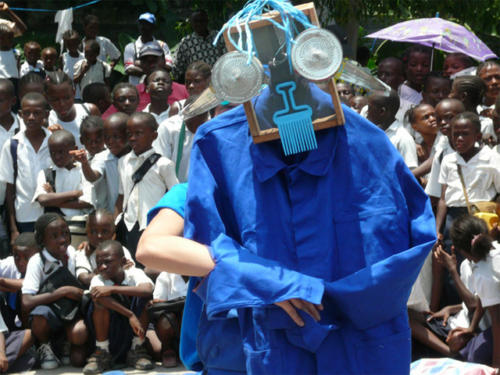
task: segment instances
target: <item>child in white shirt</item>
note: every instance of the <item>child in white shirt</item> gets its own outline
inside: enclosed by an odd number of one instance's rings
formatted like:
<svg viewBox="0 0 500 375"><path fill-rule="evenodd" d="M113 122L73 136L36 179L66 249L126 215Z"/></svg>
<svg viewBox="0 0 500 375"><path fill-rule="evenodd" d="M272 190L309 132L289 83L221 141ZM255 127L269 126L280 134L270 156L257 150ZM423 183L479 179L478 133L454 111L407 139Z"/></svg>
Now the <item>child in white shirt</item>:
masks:
<svg viewBox="0 0 500 375"><path fill-rule="evenodd" d="M86 40L84 52L85 59L78 61L74 66L74 71L73 80L75 84L79 85L81 93L87 85L91 83L98 82L106 83L111 74L111 67L109 64L98 59L100 47L96 40Z"/></svg>
<svg viewBox="0 0 500 375"><path fill-rule="evenodd" d="M41 48L40 44L34 41L30 41L24 44L24 49L25 61L20 67L20 77L22 77L31 71L35 72L45 77L44 67L43 66L43 62L40 60L41 56Z"/></svg>

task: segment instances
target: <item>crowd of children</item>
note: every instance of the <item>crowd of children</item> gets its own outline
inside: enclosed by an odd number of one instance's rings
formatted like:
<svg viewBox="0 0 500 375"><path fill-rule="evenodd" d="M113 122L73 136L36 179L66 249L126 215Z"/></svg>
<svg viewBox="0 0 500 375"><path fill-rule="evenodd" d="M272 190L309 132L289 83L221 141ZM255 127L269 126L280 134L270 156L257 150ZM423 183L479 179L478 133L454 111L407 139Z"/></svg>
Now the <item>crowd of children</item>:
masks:
<svg viewBox="0 0 500 375"><path fill-rule="evenodd" d="M146 226L148 213L172 186L188 180L190 152L197 129L231 104L186 119L181 111L210 85L211 65L224 50L221 46L206 51L207 61L193 60L190 42L202 47L208 33L204 12L193 13L194 34L183 40L182 55L172 57L167 44L153 37L156 18L148 12L138 18L140 37L120 52L108 38L99 35L99 19L92 14L84 18L82 39L75 29L63 33L64 50L29 41L24 46L24 62L14 48L14 38L27 28L4 2L0 6L12 19L0 24L0 193L2 220L0 224L0 327L0 371L21 371L37 366L50 370L64 363L84 367L83 373L96 375L122 362L141 370L150 370L158 359L166 366L177 366L179 329L187 286L184 277L144 268L135 256L138 241ZM496 227L490 235L485 223L469 215L471 205L496 200L500 192L500 67L494 60L477 66L464 54L448 54L440 71L431 71L431 49L412 45L401 58L391 57L379 61L376 73L393 91L356 94L363 91L344 81L337 84L340 100L384 130L430 198L435 211L438 242L431 258L425 264L413 290L423 285L421 296L411 295L408 307L414 340L435 353L498 366L500 357L498 309L500 305L500 270ZM128 79L109 87L111 74L123 52Z"/></svg>

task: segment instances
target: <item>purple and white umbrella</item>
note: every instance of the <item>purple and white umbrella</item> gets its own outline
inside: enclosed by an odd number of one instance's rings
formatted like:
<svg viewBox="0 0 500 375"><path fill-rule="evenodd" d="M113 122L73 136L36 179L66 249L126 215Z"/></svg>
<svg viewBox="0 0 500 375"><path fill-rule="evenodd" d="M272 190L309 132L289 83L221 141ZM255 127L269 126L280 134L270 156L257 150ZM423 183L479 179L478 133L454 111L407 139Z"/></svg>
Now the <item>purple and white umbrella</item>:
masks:
<svg viewBox="0 0 500 375"><path fill-rule="evenodd" d="M497 57L474 33L468 30L463 26L443 19L438 17L432 18L424 18L402 22L383 29L369 35L366 37L402 42L414 43L431 47L450 53L463 53L479 61L483 61Z"/></svg>

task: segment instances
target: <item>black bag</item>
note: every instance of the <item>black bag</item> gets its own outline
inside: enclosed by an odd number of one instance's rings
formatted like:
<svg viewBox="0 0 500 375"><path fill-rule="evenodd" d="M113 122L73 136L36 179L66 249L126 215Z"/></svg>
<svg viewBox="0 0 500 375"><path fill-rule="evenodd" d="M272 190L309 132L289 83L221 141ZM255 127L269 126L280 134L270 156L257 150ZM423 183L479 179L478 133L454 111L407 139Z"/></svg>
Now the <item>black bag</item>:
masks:
<svg viewBox="0 0 500 375"><path fill-rule="evenodd" d="M63 286L72 286L83 289L82 285L73 274L69 271L67 267L60 266L44 280L40 287L39 294L46 293L51 293ZM65 321L72 321L77 315L80 310L80 307L83 301L78 301L68 298L62 298L48 305L59 318ZM44 270L46 261L45 256L40 252ZM50 268L47 273L51 272Z"/></svg>
<svg viewBox="0 0 500 375"><path fill-rule="evenodd" d="M52 188L55 193L56 191L55 187L56 171L49 167L43 170L46 181ZM53 206L51 207L44 207L44 213L56 213L64 217L65 216L61 209L58 207Z"/></svg>

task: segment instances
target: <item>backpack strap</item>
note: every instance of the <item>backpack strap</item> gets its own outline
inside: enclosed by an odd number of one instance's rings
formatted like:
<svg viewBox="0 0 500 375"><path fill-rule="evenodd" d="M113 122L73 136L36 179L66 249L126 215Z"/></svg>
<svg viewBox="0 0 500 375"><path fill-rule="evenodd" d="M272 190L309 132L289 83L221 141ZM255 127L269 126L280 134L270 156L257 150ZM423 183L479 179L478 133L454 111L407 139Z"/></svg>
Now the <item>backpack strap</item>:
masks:
<svg viewBox="0 0 500 375"><path fill-rule="evenodd" d="M17 151L19 143L19 142L16 138L11 138L10 147L10 151L13 163L14 176L14 180L13 184L15 190L18 171L18 155Z"/></svg>
<svg viewBox="0 0 500 375"><path fill-rule="evenodd" d="M178 177L179 170L183 152L184 143L186 130L186 126L184 120L181 126L179 137L177 153L176 158L176 167L175 165L176 176Z"/></svg>
<svg viewBox="0 0 500 375"><path fill-rule="evenodd" d="M55 184L56 172L56 171L49 167L50 168L45 168L43 171L45 176L46 182L50 184L54 192L56 192Z"/></svg>
<svg viewBox="0 0 500 375"><path fill-rule="evenodd" d="M129 197L137 184L140 182L149 170L158 160L161 156L161 155L157 153L154 153L149 156L137 170L133 173L132 177L133 185L129 193ZM122 210L123 213L125 213L127 209L128 205L128 200Z"/></svg>

